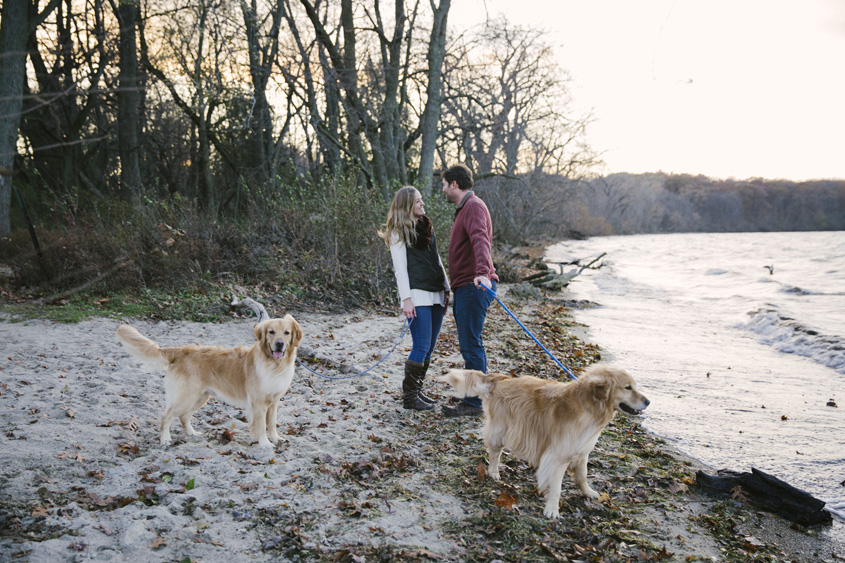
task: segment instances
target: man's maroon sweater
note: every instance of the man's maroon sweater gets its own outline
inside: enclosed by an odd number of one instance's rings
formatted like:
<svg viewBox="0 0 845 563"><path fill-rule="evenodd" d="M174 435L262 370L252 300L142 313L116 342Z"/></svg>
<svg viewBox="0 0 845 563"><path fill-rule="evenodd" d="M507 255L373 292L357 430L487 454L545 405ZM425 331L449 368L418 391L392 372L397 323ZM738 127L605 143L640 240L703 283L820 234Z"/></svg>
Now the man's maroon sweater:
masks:
<svg viewBox="0 0 845 563"><path fill-rule="evenodd" d="M471 191L461 201L456 212L456 218L451 230L449 249L449 266L450 284L452 289L468 284L473 283L475 276L485 276L492 281L499 281L492 260L491 251L493 234L491 218L486 204Z"/></svg>

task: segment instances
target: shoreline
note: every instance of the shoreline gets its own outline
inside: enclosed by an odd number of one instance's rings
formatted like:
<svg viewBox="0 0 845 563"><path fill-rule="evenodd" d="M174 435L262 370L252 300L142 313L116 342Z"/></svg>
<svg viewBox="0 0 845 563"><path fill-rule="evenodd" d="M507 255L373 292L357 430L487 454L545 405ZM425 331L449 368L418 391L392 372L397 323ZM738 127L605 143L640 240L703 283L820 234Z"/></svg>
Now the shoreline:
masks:
<svg viewBox="0 0 845 563"><path fill-rule="evenodd" d="M113 335L119 321L98 318L71 326L42 321L11 322L0 316L0 339L9 343L0 361L0 410L3 414L0 442L0 560L159 559L216 561L246 556L261 562L293 557L308 560L395 557L452 561L516 557L518 544L501 546L486 533L498 525L530 534L532 545L552 559L578 557L579 549L604 549L622 560L638 560L638 553L674 553L672 560L741 561L743 545L761 558L767 549L796 561L835 560L843 555L840 547L751 507L729 506L724 514L734 514L736 545L709 529L730 516L710 515L719 502L698 495L686 480L702 465L620 416L603 435L591 457L590 480L612 500L605 504L584 501L565 478L560 521L546 521L531 470L506 454L503 481L497 484L479 475L478 463L485 461L479 419L444 419L439 410L420 413L401 410L399 391L409 338L376 371L349 381L324 380L298 368L291 390L282 398L277 421L285 442L270 452L251 444L239 409L212 400L193 417L199 436L186 440L180 426L173 425L174 446L163 450L157 443L157 421L163 406L161 375L143 370L123 352ZM306 335L302 344L335 361L367 368L396 341L402 316L364 311L333 315L293 310ZM548 359L494 303L484 333L492 371L551 374ZM252 318L217 324L129 321L162 345L199 344L240 345L250 341ZM429 382L443 369L462 366L452 319L447 317L427 387L442 400L450 396L444 385ZM551 297L541 302L515 299L507 304L530 327L540 326L540 318L565 316L566 308ZM571 356L566 362L589 361L598 350L582 339L590 328L568 324L552 335ZM495 501L505 493L520 498L514 506L502 508ZM589 544L590 533L601 538L601 546Z"/></svg>

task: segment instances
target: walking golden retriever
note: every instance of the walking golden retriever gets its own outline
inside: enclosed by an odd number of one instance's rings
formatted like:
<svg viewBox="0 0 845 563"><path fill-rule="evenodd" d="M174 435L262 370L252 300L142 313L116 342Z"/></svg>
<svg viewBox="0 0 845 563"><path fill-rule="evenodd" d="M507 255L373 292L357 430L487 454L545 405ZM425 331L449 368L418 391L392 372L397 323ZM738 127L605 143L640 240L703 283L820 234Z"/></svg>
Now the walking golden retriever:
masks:
<svg viewBox="0 0 845 563"><path fill-rule="evenodd" d="M545 497L544 516L551 518L559 518L559 501L564 473L568 471L583 495L597 499L598 493L587 484L587 460L601 432L618 411L637 415L649 405L649 400L639 391L633 378L623 370L602 364L592 365L576 382L563 383L529 376L515 377L495 373L486 375L479 371L453 369L439 379L449 384L460 394L482 398L485 421L483 436L489 455L489 475L496 480L500 480L499 463L503 449L508 448L514 456L531 464L536 470L538 489Z"/></svg>
<svg viewBox="0 0 845 563"><path fill-rule="evenodd" d="M122 325L117 330L117 336L129 353L152 369L166 369L165 382L166 406L161 422L160 440L163 447L171 444L170 425L177 417L188 435L197 435L190 422L192 414L208 402L209 397L214 397L246 411L250 427L250 433L262 447L271 447L280 440L276 427L276 417L279 400L289 388L293 378L297 349L302 337L301 326L290 314L282 318L268 319L254 326L255 341L254 345L231 348L191 345L176 347L161 347L129 325Z"/></svg>

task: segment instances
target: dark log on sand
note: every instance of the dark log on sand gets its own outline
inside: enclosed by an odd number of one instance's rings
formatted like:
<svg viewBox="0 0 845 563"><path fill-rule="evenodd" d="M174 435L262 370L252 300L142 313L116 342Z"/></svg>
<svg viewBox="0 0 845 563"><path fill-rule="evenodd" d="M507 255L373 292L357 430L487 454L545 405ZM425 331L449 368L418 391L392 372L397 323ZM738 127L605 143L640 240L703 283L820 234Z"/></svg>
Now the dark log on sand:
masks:
<svg viewBox="0 0 845 563"><path fill-rule="evenodd" d="M342 373L356 373L360 371L355 365L338 362L322 354L318 353L306 345L300 344L297 351L297 356L313 362L318 362ZM237 310L247 308L253 311L257 318L256 324L262 322L271 318L266 309L262 304L250 298L246 298L239 300L234 295L230 307Z"/></svg>
<svg viewBox="0 0 845 563"><path fill-rule="evenodd" d="M720 497L729 497L750 501L765 510L772 512L800 525L832 524L832 515L824 509L825 502L815 498L809 494L775 477L753 468L750 473L746 472L742 473L728 470L719 470L716 475L708 475L701 471L696 472L696 484L708 494Z"/></svg>

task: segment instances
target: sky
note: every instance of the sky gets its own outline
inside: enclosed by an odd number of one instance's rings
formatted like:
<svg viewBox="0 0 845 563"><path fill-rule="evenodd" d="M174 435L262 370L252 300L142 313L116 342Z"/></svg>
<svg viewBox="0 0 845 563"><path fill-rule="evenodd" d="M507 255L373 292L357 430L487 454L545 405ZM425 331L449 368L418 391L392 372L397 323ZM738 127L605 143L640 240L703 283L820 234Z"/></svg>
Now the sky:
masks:
<svg viewBox="0 0 845 563"><path fill-rule="evenodd" d="M580 113L592 112L594 119L588 130L588 141L606 163L602 172L656 172L696 174L725 179L845 179L845 0L452 0L448 27L466 26L503 13L511 23L531 26L547 32L547 42L555 48L559 65L572 77L573 109Z"/></svg>

